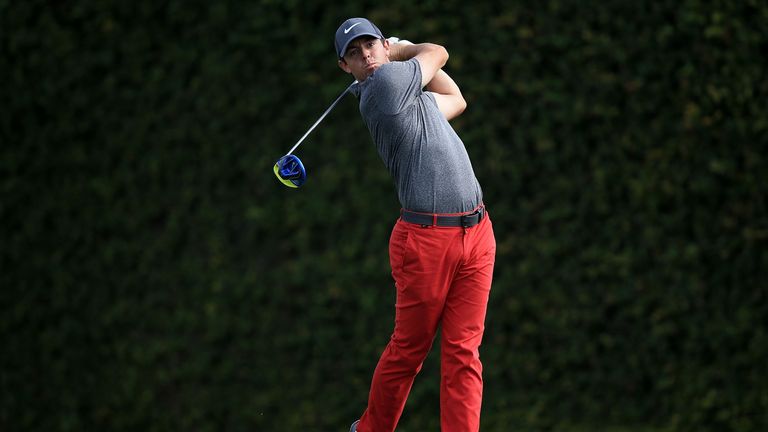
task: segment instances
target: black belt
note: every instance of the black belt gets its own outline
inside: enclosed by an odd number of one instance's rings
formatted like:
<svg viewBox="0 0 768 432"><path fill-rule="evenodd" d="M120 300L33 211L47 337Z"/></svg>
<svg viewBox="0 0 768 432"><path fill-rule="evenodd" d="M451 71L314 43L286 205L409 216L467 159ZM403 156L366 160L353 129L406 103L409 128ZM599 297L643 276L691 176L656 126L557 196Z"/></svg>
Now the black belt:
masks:
<svg viewBox="0 0 768 432"><path fill-rule="evenodd" d="M472 213L461 215L446 215L419 213L406 210L402 210L401 215L401 219L406 222L427 226L460 227L468 228L479 224L485 216L485 208L482 206Z"/></svg>

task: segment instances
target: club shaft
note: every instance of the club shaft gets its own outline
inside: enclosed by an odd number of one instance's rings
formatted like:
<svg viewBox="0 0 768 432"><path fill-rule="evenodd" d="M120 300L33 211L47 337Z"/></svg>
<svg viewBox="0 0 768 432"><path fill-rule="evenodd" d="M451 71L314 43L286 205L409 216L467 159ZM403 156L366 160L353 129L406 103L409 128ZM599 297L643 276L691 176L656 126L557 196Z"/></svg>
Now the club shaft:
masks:
<svg viewBox="0 0 768 432"><path fill-rule="evenodd" d="M319 124L328 114L339 102L346 94L358 81L354 81L347 89L345 89L329 107L295 144L286 155L290 155Z"/></svg>

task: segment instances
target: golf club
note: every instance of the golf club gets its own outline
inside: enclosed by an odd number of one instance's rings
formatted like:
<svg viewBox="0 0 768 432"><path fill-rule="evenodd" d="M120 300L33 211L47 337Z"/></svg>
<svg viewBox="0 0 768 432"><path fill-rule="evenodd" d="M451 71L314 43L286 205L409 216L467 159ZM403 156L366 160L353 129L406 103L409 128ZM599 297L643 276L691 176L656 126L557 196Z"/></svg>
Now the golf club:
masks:
<svg viewBox="0 0 768 432"><path fill-rule="evenodd" d="M337 98L330 106L306 132L286 154L279 159L274 166L274 172L277 178L285 185L293 188L297 188L303 185L306 180L306 169L298 156L292 154L305 139L338 103L353 87L358 82L354 80Z"/></svg>

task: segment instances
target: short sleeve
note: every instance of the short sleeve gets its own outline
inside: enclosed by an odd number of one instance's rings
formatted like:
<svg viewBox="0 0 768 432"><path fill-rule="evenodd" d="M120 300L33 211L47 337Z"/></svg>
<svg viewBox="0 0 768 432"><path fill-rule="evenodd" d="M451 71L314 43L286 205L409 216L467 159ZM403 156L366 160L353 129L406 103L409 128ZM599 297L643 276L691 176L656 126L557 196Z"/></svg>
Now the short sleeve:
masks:
<svg viewBox="0 0 768 432"><path fill-rule="evenodd" d="M371 98L370 102L382 113L391 115L399 113L412 104L422 94L422 76L419 62L415 58L402 62L391 62L383 65L372 75L367 79L371 81L368 88Z"/></svg>

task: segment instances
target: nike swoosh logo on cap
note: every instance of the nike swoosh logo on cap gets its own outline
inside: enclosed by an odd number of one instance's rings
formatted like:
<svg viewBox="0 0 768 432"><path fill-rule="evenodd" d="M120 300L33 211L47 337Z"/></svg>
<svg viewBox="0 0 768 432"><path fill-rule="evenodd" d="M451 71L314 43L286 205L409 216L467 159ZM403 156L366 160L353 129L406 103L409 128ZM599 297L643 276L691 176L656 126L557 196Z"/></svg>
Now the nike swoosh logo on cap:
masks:
<svg viewBox="0 0 768 432"><path fill-rule="evenodd" d="M361 24L361 22L358 22L352 25L348 28L344 29L344 34L347 34L351 29L359 24Z"/></svg>

